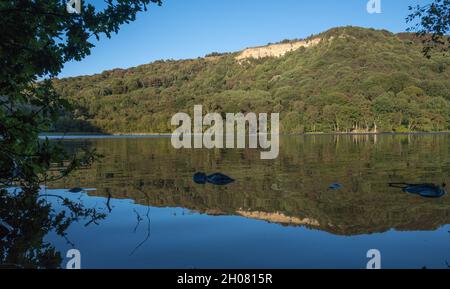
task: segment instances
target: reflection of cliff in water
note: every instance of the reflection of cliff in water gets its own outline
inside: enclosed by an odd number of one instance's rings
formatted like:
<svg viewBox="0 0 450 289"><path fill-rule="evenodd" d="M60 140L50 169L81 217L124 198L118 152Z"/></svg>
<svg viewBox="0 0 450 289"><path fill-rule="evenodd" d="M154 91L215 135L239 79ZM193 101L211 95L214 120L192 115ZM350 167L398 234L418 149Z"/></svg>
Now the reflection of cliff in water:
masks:
<svg viewBox="0 0 450 289"><path fill-rule="evenodd" d="M94 187L98 190L89 194L132 199L141 204L162 207L182 207L212 215L234 215L292 226L305 226L343 235L383 232L390 229L405 230L433 230L442 225L450 223L450 203L449 196L434 200L408 195L388 186L388 182L444 182L450 170L450 135L387 136L325 136L287 137L282 139L280 156L276 161L261 161L257 150L173 150L168 139L131 139L97 140L89 142L106 158L89 170L80 172L62 182L52 184L50 188ZM191 177L196 171L222 172L236 179L236 183L222 187L195 184ZM328 190L328 185L337 181L345 187L338 191Z"/></svg>

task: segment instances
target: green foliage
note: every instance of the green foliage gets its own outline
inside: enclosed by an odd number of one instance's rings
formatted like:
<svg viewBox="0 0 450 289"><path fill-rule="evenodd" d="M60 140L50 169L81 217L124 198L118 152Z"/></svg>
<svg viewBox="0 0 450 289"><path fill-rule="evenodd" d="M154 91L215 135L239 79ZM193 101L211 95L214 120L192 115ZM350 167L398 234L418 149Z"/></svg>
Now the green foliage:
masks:
<svg viewBox="0 0 450 289"><path fill-rule="evenodd" d="M70 157L57 148L47 143L43 145L38 138L39 133L46 130L58 117L63 109L70 109L69 103L53 90L51 79L59 73L66 62L80 60L89 54L93 46L89 37L94 36L98 39L103 35L110 37L112 33L117 33L121 25L134 20L138 12L145 10L150 2L161 4L161 0L142 0L106 1L105 9L98 12L92 4L83 5L80 14L71 14L66 12L66 0L47 0L29 1L15 0L0 2L0 24L2 31L0 38L0 144L1 151L0 160L0 185L18 184L35 188L39 186L39 181L54 163ZM116 93L122 93L141 87L133 79L123 83L118 79L116 83L106 89L92 87L87 91L82 91L85 95L101 97ZM64 93L73 93L80 88L73 87ZM99 109L88 109L88 113L95 113ZM90 160L92 156L88 155L85 160ZM78 110L77 114L85 113ZM81 124L82 119L76 121ZM71 164L66 168L73 168Z"/></svg>
<svg viewBox="0 0 450 289"><path fill-rule="evenodd" d="M448 34L450 31L450 0L433 0L431 4L423 5L410 6L409 9L411 13L406 20L414 25L408 29L411 31L416 31L419 36L421 36L425 45L423 50L426 57L431 57L430 52L433 50L448 52L450 45L450 37Z"/></svg>
<svg viewBox="0 0 450 289"><path fill-rule="evenodd" d="M55 80L55 88L77 108L74 123L56 126L53 130L88 131L101 131L109 133L168 133L174 129L169 125L172 115L180 111L191 113L194 105L203 104L206 112L280 112L283 131L287 133L312 132L424 131L442 131L450 129L450 69L450 58L437 53L430 59L424 58L421 52L423 47L420 41L411 41L413 34L393 34L387 31L349 27L343 27L330 30L317 36L323 39L317 46L291 52L280 58L250 59L240 63L234 59L237 54L227 54L210 58L174 61L160 61L130 69L108 71L97 75Z"/></svg>
<svg viewBox="0 0 450 289"><path fill-rule="evenodd" d="M66 0L10 0L0 2L0 85L0 266L27 268L57 268L61 266L61 254L43 239L51 230L64 237L66 230L72 222L91 217L91 221L87 225L105 217L94 209L85 209L82 203L73 202L63 197L43 195L40 186L44 183L65 177L76 169L89 166L98 156L94 150L86 150L82 153L66 151L63 146L39 139L39 133L48 129L60 116L62 111L70 109L69 102L61 97L53 88L51 79L59 73L66 62L74 60L78 61L90 54L93 45L89 37L94 36L98 39L103 35L110 37L112 32L117 33L121 25L134 20L137 13L144 10L150 2L160 4L161 0L107 0L104 11L96 11L93 5L83 5L81 14L71 14L66 11ZM115 87L104 89L93 87L83 91L84 95L102 97L139 88L139 84L131 80L123 83L119 81ZM101 111L98 107L93 106L86 110L81 109L73 111L73 115L77 117L76 126L91 125L83 121L83 114ZM59 198L62 211L58 213L44 197ZM66 125L73 125L73 117L67 115L64 119ZM64 93L75 93L79 87L72 87Z"/></svg>

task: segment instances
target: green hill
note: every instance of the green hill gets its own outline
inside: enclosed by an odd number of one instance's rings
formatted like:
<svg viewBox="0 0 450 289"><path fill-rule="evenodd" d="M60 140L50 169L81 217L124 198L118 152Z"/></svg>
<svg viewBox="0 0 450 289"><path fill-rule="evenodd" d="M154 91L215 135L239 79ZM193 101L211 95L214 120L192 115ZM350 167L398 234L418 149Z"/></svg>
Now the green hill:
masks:
<svg viewBox="0 0 450 289"><path fill-rule="evenodd" d="M53 129L59 131L81 132L100 131L108 133L164 133L173 131L170 122L172 115L178 112L192 112L194 104L202 104L207 112L281 112L282 131L286 133L326 132L407 131L448 131L450 127L450 57L435 53L429 60L423 56L421 43L411 34L394 34L388 31L351 27L333 28L304 41L310 44L274 57L245 57L249 55L270 51L276 54L289 45L293 47L298 41L284 41L276 46L255 48L241 52L224 54L214 53L207 57L189 60L169 61L159 61L134 68L110 70L96 75L55 80L55 88L74 105L74 111L65 115Z"/></svg>

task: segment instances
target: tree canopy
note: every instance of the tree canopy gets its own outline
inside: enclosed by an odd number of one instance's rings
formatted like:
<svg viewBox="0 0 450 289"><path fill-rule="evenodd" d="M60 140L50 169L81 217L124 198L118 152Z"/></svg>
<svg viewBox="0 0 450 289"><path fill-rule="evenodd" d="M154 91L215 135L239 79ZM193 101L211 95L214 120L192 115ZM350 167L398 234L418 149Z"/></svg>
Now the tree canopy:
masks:
<svg viewBox="0 0 450 289"><path fill-rule="evenodd" d="M431 4L423 5L410 6L409 9L411 13L407 18L408 22L412 23L413 26L408 29L411 31L416 31L419 36L424 40L424 52L426 56L430 56L429 52L433 49L437 49L440 51L448 51L450 47L450 36L448 35L450 31L450 0L433 0Z"/></svg>
<svg viewBox="0 0 450 289"><path fill-rule="evenodd" d="M103 35L110 38L112 33L117 33L122 24L135 20L137 13L146 10L149 3L161 4L161 0L127 0L119 1L107 0L105 9L98 11L93 5L82 2L81 13L68 14L65 0L14 0L0 2L0 26L2 30L0 34L0 93L0 144L2 152L0 159L1 174L0 179L2 183L25 180L34 184L37 176L47 170L51 163L62 157L62 151L55 152L47 142L42 144L38 140L38 133L45 131L54 118L60 112L62 107L67 107L67 102L59 97L48 80L56 76L67 61L80 60L87 56L94 45L92 36L98 39Z"/></svg>
<svg viewBox="0 0 450 289"><path fill-rule="evenodd" d="M58 92L74 106L75 110L60 120L53 130L75 132L136 133L168 133L174 130L170 125L171 116L178 112L191 112L195 104L203 104L205 112L281 112L282 131L286 133L321 132L354 132L385 131L389 132L424 131L444 131L450 129L450 81L450 58L431 50L432 59L428 59L422 56L423 43L411 33L394 34L387 31L352 27L334 28L315 37L323 39L314 47L298 49L279 58L248 59L243 62L236 60L237 53L188 60L170 61L160 61L130 69L116 69L95 75L55 80L55 86Z"/></svg>
<svg viewBox="0 0 450 289"><path fill-rule="evenodd" d="M89 225L104 217L94 209L86 209L82 204L61 198L62 211L56 211L47 199L55 196L42 196L40 185L49 181L61 178L78 168L90 165L97 155L94 151L85 149L85 153L69 152L59 145L39 138L39 133L46 130L57 119L63 108L69 110L68 102L55 92L51 81L61 70L66 62L72 60L79 61L89 54L94 45L93 37L99 39L102 35L110 38L112 33L117 33L122 24L135 20L137 13L145 10L150 3L161 4L161 0L106 0L104 9L97 11L93 5L82 5L80 14L71 14L66 11L66 0L11 0L0 2L0 191L0 266L27 268L58 268L61 264L61 256L52 245L44 241L44 237L50 230L65 238L65 231L72 222L90 217Z"/></svg>

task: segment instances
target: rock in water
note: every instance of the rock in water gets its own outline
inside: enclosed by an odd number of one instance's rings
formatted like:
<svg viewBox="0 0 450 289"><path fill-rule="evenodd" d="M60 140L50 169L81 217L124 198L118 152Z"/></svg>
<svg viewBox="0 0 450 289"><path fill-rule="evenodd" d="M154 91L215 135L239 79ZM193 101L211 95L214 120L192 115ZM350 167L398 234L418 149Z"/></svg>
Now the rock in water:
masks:
<svg viewBox="0 0 450 289"><path fill-rule="evenodd" d="M204 173L199 172L195 174L194 173L193 180L196 184L206 184L207 182L207 175Z"/></svg>
<svg viewBox="0 0 450 289"><path fill-rule="evenodd" d="M445 186L444 184L442 187L434 184L410 184L403 189L403 191L409 193L419 195L423 197L430 198L439 198L447 194L447 193L444 188Z"/></svg>
<svg viewBox="0 0 450 289"><path fill-rule="evenodd" d="M199 172L195 174L194 173L193 179L195 183L200 184L204 184L209 183L215 185L226 185L234 182L235 180L221 173L217 173L207 176L205 173Z"/></svg>
<svg viewBox="0 0 450 289"><path fill-rule="evenodd" d="M223 174L219 173L215 173L215 174L210 175L207 177L207 181L212 184L217 185L226 185L234 182L235 180Z"/></svg>
<svg viewBox="0 0 450 289"><path fill-rule="evenodd" d="M84 189L76 187L77 188L73 188L68 191L71 193L79 193L84 191Z"/></svg>
<svg viewBox="0 0 450 289"><path fill-rule="evenodd" d="M338 190L342 188L343 186L341 184L335 183L333 185L332 183L329 187L330 190Z"/></svg>

